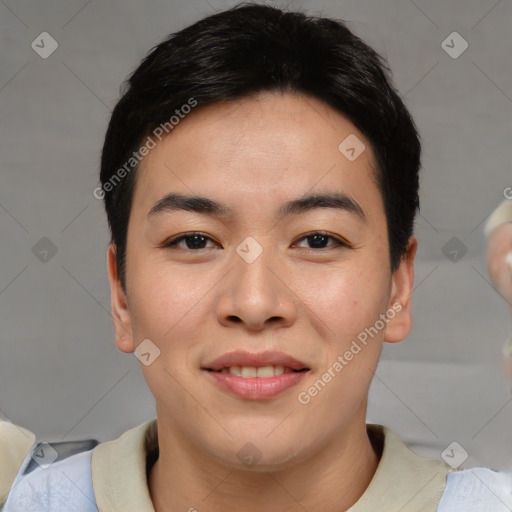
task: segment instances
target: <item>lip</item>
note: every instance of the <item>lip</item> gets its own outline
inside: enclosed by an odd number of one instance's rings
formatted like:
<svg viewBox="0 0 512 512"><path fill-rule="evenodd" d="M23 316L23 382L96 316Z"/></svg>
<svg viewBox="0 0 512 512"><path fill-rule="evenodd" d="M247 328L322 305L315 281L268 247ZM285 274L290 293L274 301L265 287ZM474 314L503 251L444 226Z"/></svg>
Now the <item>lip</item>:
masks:
<svg viewBox="0 0 512 512"><path fill-rule="evenodd" d="M208 378L212 379L222 390L235 397L247 400L267 400L273 398L287 390L295 386L304 378L308 371L287 373L272 377L266 378L246 378L224 373L218 373L213 371L203 370Z"/></svg>
<svg viewBox="0 0 512 512"><path fill-rule="evenodd" d="M282 352L269 351L260 353L253 353L241 351L227 353L216 359L204 365L201 369L208 370L214 370L216 371L234 366L262 367L265 366L282 366L291 368L293 370L301 370L308 367L306 364Z"/></svg>
<svg viewBox="0 0 512 512"><path fill-rule="evenodd" d="M298 384L310 370L306 364L286 354L279 352L250 353L246 352L231 352L219 357L201 368L209 378L225 392L237 398L248 400L263 400L273 398ZM246 378L217 371L232 366L246 366L258 368L264 366L283 366L297 371L266 378ZM297 372L304 369L308 371Z"/></svg>

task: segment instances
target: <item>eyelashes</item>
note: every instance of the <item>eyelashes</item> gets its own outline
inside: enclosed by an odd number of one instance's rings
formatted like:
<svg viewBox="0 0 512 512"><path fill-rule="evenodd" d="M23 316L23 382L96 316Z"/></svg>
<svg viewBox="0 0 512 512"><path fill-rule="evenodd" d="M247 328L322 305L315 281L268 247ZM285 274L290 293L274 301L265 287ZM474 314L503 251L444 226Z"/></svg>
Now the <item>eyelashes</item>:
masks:
<svg viewBox="0 0 512 512"><path fill-rule="evenodd" d="M179 235L164 242L160 247L168 249L182 249L190 251L197 251L209 248L204 246L209 242L219 245L215 240L205 233L197 232L192 232ZM301 236L298 240L291 245L295 245L304 240L308 243L312 243L314 247L300 247L303 248L318 251L322 251L338 248L351 248L351 245L346 241L329 233L322 231L315 231ZM323 246L325 241L332 241L331 245Z"/></svg>
<svg viewBox="0 0 512 512"><path fill-rule="evenodd" d="M307 240L314 241L313 243L314 245L320 241L320 246L323 240L331 240L335 243L333 245L325 247L306 247L309 249L322 249L340 247L349 247L348 243L340 238L325 232L317 231L312 233L304 235L298 241Z"/></svg>
<svg viewBox="0 0 512 512"><path fill-rule="evenodd" d="M202 241L208 240L213 241L213 239L207 235L199 232L193 232L182 235L177 236L179 237L172 238L165 242L162 246L164 248L170 248L177 247L184 248L177 245L183 241L193 241L192 246L199 244L200 245ZM202 249L205 247L195 247L193 248L189 247L185 247L185 249L194 250Z"/></svg>

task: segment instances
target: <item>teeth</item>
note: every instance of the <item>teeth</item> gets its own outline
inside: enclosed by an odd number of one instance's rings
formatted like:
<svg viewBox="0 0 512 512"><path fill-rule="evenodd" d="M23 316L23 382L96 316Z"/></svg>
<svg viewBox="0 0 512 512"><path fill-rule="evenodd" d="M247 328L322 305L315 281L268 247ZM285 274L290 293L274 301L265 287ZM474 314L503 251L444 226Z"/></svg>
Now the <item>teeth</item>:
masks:
<svg viewBox="0 0 512 512"><path fill-rule="evenodd" d="M237 376L241 376L241 367L237 366L232 366L234 367L226 368L227 372L227 373L231 373L233 375Z"/></svg>
<svg viewBox="0 0 512 512"><path fill-rule="evenodd" d="M253 367L242 367L241 370L241 376L244 378L252 378L257 377L257 368Z"/></svg>
<svg viewBox="0 0 512 512"><path fill-rule="evenodd" d="M290 373L293 371L289 368L285 369L283 366L277 365L276 366L252 367L247 367L233 366L229 368L224 368L219 371L222 373L229 373L232 375L241 377L246 378L269 378L280 375L284 373Z"/></svg>
<svg viewBox="0 0 512 512"><path fill-rule="evenodd" d="M260 378L266 378L273 377L274 375L274 367L272 366L267 366L263 367L258 367L256 376Z"/></svg>
<svg viewBox="0 0 512 512"><path fill-rule="evenodd" d="M280 375L284 373L284 367L282 366L275 366L274 369L274 375Z"/></svg>

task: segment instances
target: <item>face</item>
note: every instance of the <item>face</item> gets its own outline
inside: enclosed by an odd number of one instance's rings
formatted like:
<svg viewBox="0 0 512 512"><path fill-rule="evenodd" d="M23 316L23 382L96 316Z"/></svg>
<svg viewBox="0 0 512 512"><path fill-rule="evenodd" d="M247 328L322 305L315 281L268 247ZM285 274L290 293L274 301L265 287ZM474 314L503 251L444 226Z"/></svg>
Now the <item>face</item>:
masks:
<svg viewBox="0 0 512 512"><path fill-rule="evenodd" d="M384 341L399 342L410 330L410 298L416 242L412 236L408 251L398 270L391 275L384 204L374 178L375 159L369 143L350 121L317 99L301 95L269 93L246 99L197 108L146 156L139 169L128 230L126 269L126 295L119 284L113 248L109 252L109 267L118 349L131 353L145 339L146 364L140 364L156 402L159 423L173 439L232 467L242 465L237 453L249 441L261 452L258 469L286 467L326 448L357 425L364 425L367 393ZM356 152L337 148L349 136L357 138ZM208 201L189 201L179 196L198 196Z"/></svg>

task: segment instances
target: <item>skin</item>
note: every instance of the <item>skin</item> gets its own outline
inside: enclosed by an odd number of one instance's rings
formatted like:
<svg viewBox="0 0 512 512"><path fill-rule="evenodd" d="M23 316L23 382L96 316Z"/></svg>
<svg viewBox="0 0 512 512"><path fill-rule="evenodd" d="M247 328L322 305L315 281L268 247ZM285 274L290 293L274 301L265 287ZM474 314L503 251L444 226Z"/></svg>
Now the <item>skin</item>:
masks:
<svg viewBox="0 0 512 512"><path fill-rule="evenodd" d="M149 488L156 512L196 510L253 512L263 510L326 512L347 510L364 493L377 468L380 454L372 447L365 426L368 391L383 343L403 341L411 329L411 297L417 241L413 235L398 270L391 274L384 204L374 179L375 159L369 143L350 121L318 99L296 94L265 93L254 97L196 108L141 162L128 229L126 294L116 272L115 247L109 246L108 261L117 348L129 354L147 337L162 351L151 365L140 365L156 403L160 456L150 474ZM237 349L257 353L271 349L288 353L311 368L299 385L271 399L255 401L239 399L220 390L200 367L220 356ZM307 406L297 400L298 393L308 389L348 348L358 334L371 325L397 301L403 308ZM367 221L348 211L330 208L317 209L276 220L275 211L284 202L314 192L335 190L347 194L362 207ZM168 211L148 217L151 208L169 191L204 196L229 206L234 213L224 218L184 211ZM208 235L202 249L190 249L184 240L169 249L160 247L167 239L195 231ZM352 163L337 148L349 134L355 134L367 147ZM249 264L235 250L248 235L257 240L264 252ZM262 459L248 469L236 455L248 441L258 448ZM320 230L346 241L349 246L337 246L334 239L325 239L323 248L316 248L306 236Z"/></svg>
<svg viewBox="0 0 512 512"><path fill-rule="evenodd" d="M486 261L488 273L495 288L508 303L509 310L512 316L512 277L510 268L506 260L507 253L512 252L512 223L504 223L494 229L490 234L487 241ZM512 354L504 355L502 362L502 369L512 394Z"/></svg>
<svg viewBox="0 0 512 512"><path fill-rule="evenodd" d="M497 290L508 303L509 309L512 315L512 277L510 268L506 260L507 253L512 251L512 223L504 223L494 229L490 234L487 241L487 247L486 260L488 272L493 284Z"/></svg>

